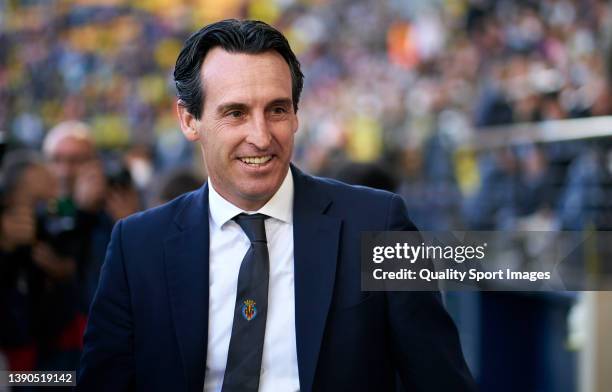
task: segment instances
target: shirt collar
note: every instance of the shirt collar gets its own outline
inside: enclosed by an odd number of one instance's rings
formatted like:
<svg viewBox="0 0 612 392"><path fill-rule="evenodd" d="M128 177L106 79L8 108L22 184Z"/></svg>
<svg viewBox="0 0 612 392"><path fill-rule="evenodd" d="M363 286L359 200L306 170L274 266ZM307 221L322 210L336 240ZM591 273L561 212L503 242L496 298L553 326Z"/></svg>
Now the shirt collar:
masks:
<svg viewBox="0 0 612 392"><path fill-rule="evenodd" d="M294 191L293 177L290 170L288 170L284 180L278 190L266 204L256 211L245 211L231 203L218 194L209 178L208 180L209 194L209 207L210 215L215 226L219 228L240 213L261 213L287 223L292 223L292 211Z"/></svg>

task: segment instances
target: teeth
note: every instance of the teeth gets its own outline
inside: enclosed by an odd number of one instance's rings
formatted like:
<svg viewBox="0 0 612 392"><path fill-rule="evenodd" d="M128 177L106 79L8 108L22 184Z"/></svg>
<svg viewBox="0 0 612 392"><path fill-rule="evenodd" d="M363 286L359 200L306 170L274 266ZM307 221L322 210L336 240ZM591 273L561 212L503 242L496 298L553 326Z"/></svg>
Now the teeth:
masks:
<svg viewBox="0 0 612 392"><path fill-rule="evenodd" d="M258 165L263 164L269 161L272 158L269 154L268 156L256 157L244 157L239 159L245 163L250 164L254 164Z"/></svg>

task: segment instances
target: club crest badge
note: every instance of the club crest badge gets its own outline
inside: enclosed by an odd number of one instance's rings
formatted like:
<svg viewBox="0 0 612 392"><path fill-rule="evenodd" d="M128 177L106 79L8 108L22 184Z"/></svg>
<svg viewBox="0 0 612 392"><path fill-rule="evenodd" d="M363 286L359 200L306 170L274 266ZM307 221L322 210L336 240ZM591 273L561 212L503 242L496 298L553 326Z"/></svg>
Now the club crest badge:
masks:
<svg viewBox="0 0 612 392"><path fill-rule="evenodd" d="M248 321L250 321L256 317L257 313L256 302L252 300L245 300L242 305L241 310L243 317Z"/></svg>

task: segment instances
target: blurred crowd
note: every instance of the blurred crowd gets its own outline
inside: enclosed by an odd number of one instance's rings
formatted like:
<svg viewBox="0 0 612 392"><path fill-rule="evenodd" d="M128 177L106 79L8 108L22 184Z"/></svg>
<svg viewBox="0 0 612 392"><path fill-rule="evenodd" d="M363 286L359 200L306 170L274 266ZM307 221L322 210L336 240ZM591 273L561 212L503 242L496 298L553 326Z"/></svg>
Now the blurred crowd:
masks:
<svg viewBox="0 0 612 392"><path fill-rule="evenodd" d="M26 150L12 150L4 157L0 182L0 294L0 346L6 354L10 368L19 370L76 368L80 354L81 342L89 306L94 294L113 225L118 220L142 209L144 202L128 168L129 157L97 151L89 126L81 122L67 121L59 124L48 132L42 146L42 153ZM160 183L155 204L168 201L182 193L198 188L203 182L189 171L176 170Z"/></svg>
<svg viewBox="0 0 612 392"><path fill-rule="evenodd" d="M0 264L0 315L0 343L13 369L76 367L82 331L112 225L117 219L200 186L204 177L196 149L182 138L174 110L173 64L186 36L210 21L228 17L261 19L275 25L288 36L306 75L295 156L296 163L307 171L400 192L407 202L411 216L419 228L433 230L456 228L491 229L534 228L575 229L612 227L609 211L612 159L606 142L533 143L477 153L464 145L475 127L491 133L497 125L612 114L609 47L612 39L612 8L604 0L431 0L410 1L250 0L64 0L0 0L0 157L2 161Z"/></svg>

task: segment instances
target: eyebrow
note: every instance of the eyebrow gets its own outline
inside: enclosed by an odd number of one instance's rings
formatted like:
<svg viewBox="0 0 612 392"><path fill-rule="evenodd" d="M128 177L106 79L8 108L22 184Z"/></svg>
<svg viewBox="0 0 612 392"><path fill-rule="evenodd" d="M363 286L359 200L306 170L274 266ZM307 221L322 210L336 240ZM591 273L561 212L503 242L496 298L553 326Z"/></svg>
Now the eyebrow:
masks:
<svg viewBox="0 0 612 392"><path fill-rule="evenodd" d="M247 105L242 103L236 102L230 102L219 105L216 110L218 114L223 114L229 111L236 110L247 111L248 107ZM267 109L273 106L279 106L292 107L293 103L292 99L288 98L279 98L272 101L266 105L266 109Z"/></svg>
<svg viewBox="0 0 612 392"><path fill-rule="evenodd" d="M239 110L246 111L247 107L247 105L241 103L235 102L227 102L229 103L222 104L217 107L217 113L219 114L223 114L229 111L235 110Z"/></svg>
<svg viewBox="0 0 612 392"><path fill-rule="evenodd" d="M268 104L267 103L266 108L269 108L273 106L281 106L290 107L293 105L293 101L291 99L287 98L280 98L274 100Z"/></svg>

